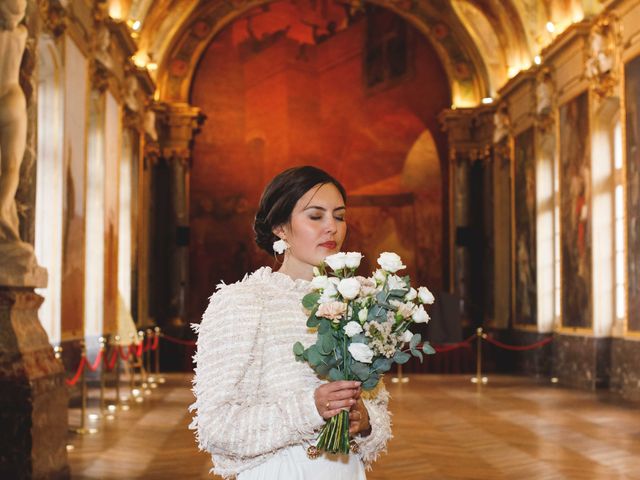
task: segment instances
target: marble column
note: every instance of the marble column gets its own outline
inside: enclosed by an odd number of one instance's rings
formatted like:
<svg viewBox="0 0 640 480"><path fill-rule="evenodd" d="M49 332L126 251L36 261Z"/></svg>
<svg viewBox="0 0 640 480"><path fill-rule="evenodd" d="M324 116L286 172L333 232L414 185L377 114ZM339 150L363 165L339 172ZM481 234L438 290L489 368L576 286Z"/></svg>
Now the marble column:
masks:
<svg viewBox="0 0 640 480"><path fill-rule="evenodd" d="M170 316L168 320L170 325L177 328L186 325L186 309L189 273L188 269L189 261L189 182L192 142L205 118L198 108L184 103L163 103L154 108L158 115L160 154L168 166L169 172L170 215L169 222L170 239L168 256L169 260L169 283L168 288L170 297L169 306Z"/></svg>

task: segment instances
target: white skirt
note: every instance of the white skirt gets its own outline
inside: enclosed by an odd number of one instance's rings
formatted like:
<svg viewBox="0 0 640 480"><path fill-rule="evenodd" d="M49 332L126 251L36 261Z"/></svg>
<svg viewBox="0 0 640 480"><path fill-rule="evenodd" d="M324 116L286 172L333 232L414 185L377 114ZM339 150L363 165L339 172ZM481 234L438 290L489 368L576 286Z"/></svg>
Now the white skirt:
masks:
<svg viewBox="0 0 640 480"><path fill-rule="evenodd" d="M282 449L267 461L251 469L242 472L237 476L238 480L328 480L366 480L365 469L360 457L356 454L344 455L336 455L324 453L315 459L309 459L304 447L300 445Z"/></svg>

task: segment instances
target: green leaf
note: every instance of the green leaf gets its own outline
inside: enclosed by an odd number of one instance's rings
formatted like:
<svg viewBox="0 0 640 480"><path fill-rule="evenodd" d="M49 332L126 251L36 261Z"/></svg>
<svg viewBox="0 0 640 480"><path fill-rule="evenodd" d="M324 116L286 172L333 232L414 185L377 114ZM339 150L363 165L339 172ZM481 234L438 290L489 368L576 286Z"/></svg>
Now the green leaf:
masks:
<svg viewBox="0 0 640 480"><path fill-rule="evenodd" d="M319 351L324 355L328 355L332 354L334 349L336 346L336 342L331 331L326 333L318 335L318 339L316 345Z"/></svg>
<svg viewBox="0 0 640 480"><path fill-rule="evenodd" d="M322 359L323 356L319 351L316 345L313 345L307 349L308 360L311 366L314 367L318 365L322 362L323 358Z"/></svg>
<svg viewBox="0 0 640 480"><path fill-rule="evenodd" d="M331 321L330 321L326 319L322 319L319 321L318 332L319 334L323 334L331 332L332 328L331 327Z"/></svg>
<svg viewBox="0 0 640 480"><path fill-rule="evenodd" d="M315 314L315 309L314 311L309 317L306 324L308 328L314 328L318 326L321 320L317 318Z"/></svg>
<svg viewBox="0 0 640 480"><path fill-rule="evenodd" d="M363 382L361 386L362 386L363 390L371 390L375 388L379 381L379 375L375 374L372 374L367 380Z"/></svg>
<svg viewBox="0 0 640 480"><path fill-rule="evenodd" d="M362 334L353 335L355 336L351 337L350 343L367 343L367 339L365 335L361 333Z"/></svg>
<svg viewBox="0 0 640 480"><path fill-rule="evenodd" d="M333 381L344 380L344 376L342 372L336 368L332 368L329 372L329 379Z"/></svg>
<svg viewBox="0 0 640 480"><path fill-rule="evenodd" d="M400 364L404 364L405 363L411 358L411 355L405 352L399 351L394 355L393 359L396 363Z"/></svg>
<svg viewBox="0 0 640 480"><path fill-rule="evenodd" d="M392 359L386 358L382 357L384 358L379 358L373 362L373 367L376 371L381 372L385 372L389 371L392 365L393 361Z"/></svg>
<svg viewBox="0 0 640 480"><path fill-rule="evenodd" d="M317 292L313 292L304 296L302 300L302 303L305 309L309 310L313 310L315 308L318 301L321 295Z"/></svg>
<svg viewBox="0 0 640 480"><path fill-rule="evenodd" d="M423 353L418 350L414 348L411 349L411 354L415 357L419 358L422 363L423 360Z"/></svg>
<svg viewBox="0 0 640 480"><path fill-rule="evenodd" d="M406 294L408 291L408 289L404 289L400 290L401 289L397 289L393 290L390 290L389 292L389 296L398 297L396 298L403 299Z"/></svg>
<svg viewBox="0 0 640 480"><path fill-rule="evenodd" d="M329 366L324 363L321 363L315 367L315 369L316 373L320 376L325 377L329 374L330 368Z"/></svg>
<svg viewBox="0 0 640 480"><path fill-rule="evenodd" d="M421 334L419 333L417 333L412 336L412 337L409 345L411 349L415 349L418 344L420 343L421 339Z"/></svg>
<svg viewBox="0 0 640 480"><path fill-rule="evenodd" d="M296 357L299 357L303 355L304 351L304 347L300 342L296 342L293 347L293 352Z"/></svg>
<svg viewBox="0 0 640 480"><path fill-rule="evenodd" d="M359 380L364 381L368 379L370 375L370 371L368 366L366 364L356 361L351 365L350 369L353 374L357 376Z"/></svg>
<svg viewBox="0 0 640 480"><path fill-rule="evenodd" d="M430 342L424 342L423 345L422 351L426 354L431 355L436 353L436 350L428 343Z"/></svg>

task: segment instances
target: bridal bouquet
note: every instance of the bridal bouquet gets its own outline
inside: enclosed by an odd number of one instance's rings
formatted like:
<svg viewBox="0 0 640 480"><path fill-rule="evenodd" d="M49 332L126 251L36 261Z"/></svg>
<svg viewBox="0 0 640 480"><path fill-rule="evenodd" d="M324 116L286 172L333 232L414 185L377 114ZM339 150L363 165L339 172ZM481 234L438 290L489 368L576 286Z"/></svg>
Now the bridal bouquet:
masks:
<svg viewBox="0 0 640 480"><path fill-rule="evenodd" d="M415 323L427 323L430 318L423 305L434 303L434 297L427 287L411 288L409 276L400 277L396 273L406 267L398 255L391 252L383 252L377 260L380 267L369 277L355 276L363 255L358 252L341 252L327 257L324 265L314 268L314 277L311 283L312 291L303 298L302 303L309 316L307 322L308 327L317 329L317 342L306 349L299 341L294 344L293 351L298 361L307 361L317 374L330 380L358 380L365 391L374 389L385 372L389 371L393 363L404 364L413 356L423 359L423 353L432 354L436 351L425 341L419 349L422 335L410 333L409 327ZM349 412L344 410L328 420L321 431L316 448L331 453L349 453Z"/></svg>

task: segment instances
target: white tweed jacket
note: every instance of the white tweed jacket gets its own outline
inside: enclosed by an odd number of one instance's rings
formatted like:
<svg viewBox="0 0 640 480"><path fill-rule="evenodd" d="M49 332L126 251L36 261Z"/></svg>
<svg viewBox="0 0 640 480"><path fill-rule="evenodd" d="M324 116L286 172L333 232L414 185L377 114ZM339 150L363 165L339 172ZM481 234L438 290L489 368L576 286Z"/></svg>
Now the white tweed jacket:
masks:
<svg viewBox="0 0 640 480"><path fill-rule="evenodd" d="M302 310L301 299L308 290L309 281L293 280L287 275L262 267L236 284L220 285L212 296L200 324L193 327L198 334L193 391L196 399L189 409L195 413L189 428L195 430L200 449L211 453L214 466L211 472L229 479L265 461L285 447L313 442L324 423L315 406L314 391L322 382L308 364L296 361L292 349L294 342L301 341L306 347L316 342L316 334L306 327L306 317ZM381 381L381 387L363 398L369 413L372 432L366 437L356 437L362 459L368 467L385 448L391 433L390 415L387 408L389 396Z"/></svg>

